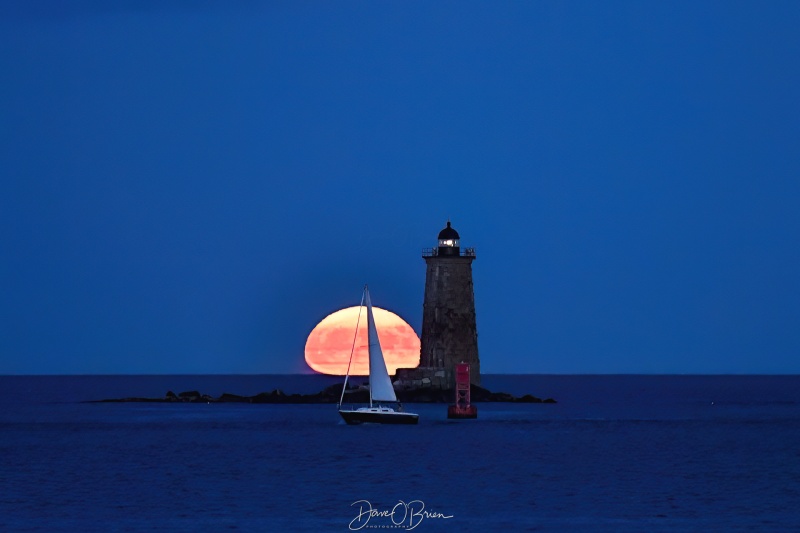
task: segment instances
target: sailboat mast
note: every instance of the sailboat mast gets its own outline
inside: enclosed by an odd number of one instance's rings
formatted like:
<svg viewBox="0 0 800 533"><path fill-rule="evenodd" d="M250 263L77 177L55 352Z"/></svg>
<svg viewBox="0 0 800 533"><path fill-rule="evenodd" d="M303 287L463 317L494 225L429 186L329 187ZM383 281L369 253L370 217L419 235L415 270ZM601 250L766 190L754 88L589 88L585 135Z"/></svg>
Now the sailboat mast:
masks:
<svg viewBox="0 0 800 533"><path fill-rule="evenodd" d="M365 283L364 292L368 304L367 315L367 331L369 332L373 320L371 304L371 300L369 298L368 287ZM368 357L368 373L370 377L369 382L369 398L370 402L369 405L371 409L373 406L373 385L372 380L371 357ZM368 346L368 350L372 348ZM369 338L367 343L369 344Z"/></svg>
<svg viewBox="0 0 800 533"><path fill-rule="evenodd" d="M357 318L357 322L355 330L353 343L351 348L351 352L346 373L346 375L341 395L340 397L339 408L340 409L343 402L343 398L346 390L349 377L349 374L356 344L359 324L360 324L360 318L361 314L364 304L366 288L366 284L365 286L364 292L362 292L362 296L361 301L359 307L359 313Z"/></svg>
<svg viewBox="0 0 800 533"><path fill-rule="evenodd" d="M393 385L390 379L381 347L374 317L370 294L367 289L365 301L367 309L369 361L370 406L376 402L396 402L397 400Z"/></svg>

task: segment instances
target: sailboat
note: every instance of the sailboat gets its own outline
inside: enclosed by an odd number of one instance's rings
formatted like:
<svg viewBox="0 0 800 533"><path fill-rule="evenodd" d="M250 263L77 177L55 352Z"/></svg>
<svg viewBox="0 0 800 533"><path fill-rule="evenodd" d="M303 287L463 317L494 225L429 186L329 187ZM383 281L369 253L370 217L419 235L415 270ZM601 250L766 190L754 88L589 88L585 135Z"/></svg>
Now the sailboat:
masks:
<svg viewBox="0 0 800 533"><path fill-rule="evenodd" d="M355 409L343 409L342 404L349 376L350 366L355 348L355 337L351 353L350 360L338 407L339 413L347 424L375 423L386 424L417 424L420 415L403 411L402 406L398 401L388 373L376 328L368 287L365 285L362 297L361 308L366 303L369 358L369 406ZM395 403L399 406L398 411L381 403ZM358 330L358 321L356 327L356 339Z"/></svg>

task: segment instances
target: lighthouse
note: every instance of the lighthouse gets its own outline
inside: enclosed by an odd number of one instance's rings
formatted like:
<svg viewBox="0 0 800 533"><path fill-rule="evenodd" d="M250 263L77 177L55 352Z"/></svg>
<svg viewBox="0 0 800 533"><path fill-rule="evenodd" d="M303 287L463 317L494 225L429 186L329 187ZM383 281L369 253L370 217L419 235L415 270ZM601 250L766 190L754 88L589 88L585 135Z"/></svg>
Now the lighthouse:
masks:
<svg viewBox="0 0 800 533"><path fill-rule="evenodd" d="M475 250L471 248L461 249L460 236L448 220L445 228L438 233L438 247L423 250L422 256L426 263L426 275L423 310L420 362L420 367L444 370L446 388L453 388L457 363L468 363L470 370L470 383L480 385L480 363L478 354L476 316L472 272L472 263L476 258Z"/></svg>
<svg viewBox="0 0 800 533"><path fill-rule="evenodd" d="M469 391L469 384L480 385L480 363L478 355L476 318L472 274L472 263L476 257L474 248L461 248L459 235L448 220L445 228L439 231L437 247L423 249L422 256L426 263L426 271L419 367L412 368L397 368L393 385L400 389L423 389L427 388L443 390ZM469 395L463 399L469 404Z"/></svg>

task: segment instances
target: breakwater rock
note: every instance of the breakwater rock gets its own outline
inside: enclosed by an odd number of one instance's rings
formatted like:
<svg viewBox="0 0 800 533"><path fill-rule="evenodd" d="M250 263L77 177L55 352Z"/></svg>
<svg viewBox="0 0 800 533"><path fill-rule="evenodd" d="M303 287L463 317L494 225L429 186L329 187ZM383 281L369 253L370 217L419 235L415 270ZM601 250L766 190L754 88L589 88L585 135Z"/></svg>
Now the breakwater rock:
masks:
<svg viewBox="0 0 800 533"><path fill-rule="evenodd" d="M215 397L195 391L186 391L177 394L169 390L163 398L144 398L134 397L98 400L94 403L144 402L165 403L242 403L265 404L337 404L341 396L342 384L330 386L315 394L288 394L279 389L250 396L244 396L228 393ZM454 403L454 391L426 388L410 389L396 390L396 394L400 402L411 403ZM479 386L471 385L470 393L472 402L545 403L557 403L553 398L542 399L529 394L518 397L502 392L492 392ZM369 403L369 390L363 386L348 387L345 393L343 403L350 404Z"/></svg>

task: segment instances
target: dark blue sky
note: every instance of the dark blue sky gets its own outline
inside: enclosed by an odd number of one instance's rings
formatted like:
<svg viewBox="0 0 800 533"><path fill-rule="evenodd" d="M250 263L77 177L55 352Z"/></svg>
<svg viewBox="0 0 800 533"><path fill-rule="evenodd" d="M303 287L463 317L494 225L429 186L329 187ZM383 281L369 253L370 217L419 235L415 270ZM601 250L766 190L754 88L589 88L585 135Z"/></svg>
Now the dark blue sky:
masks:
<svg viewBox="0 0 800 533"><path fill-rule="evenodd" d="M432 246L447 217L477 253L474 272L481 365L487 373L800 373L800 2L257 2L118 2L5 2L0 9L0 373L288 373L304 371L303 348L307 334L326 313L358 303L363 283L370 283L374 303L402 315L419 333L424 281L423 247Z"/></svg>

